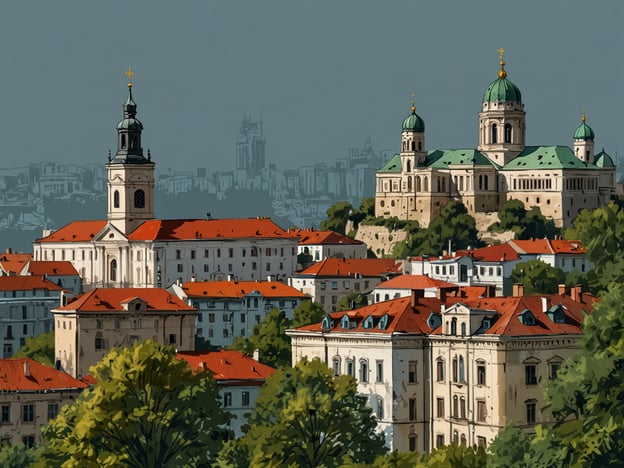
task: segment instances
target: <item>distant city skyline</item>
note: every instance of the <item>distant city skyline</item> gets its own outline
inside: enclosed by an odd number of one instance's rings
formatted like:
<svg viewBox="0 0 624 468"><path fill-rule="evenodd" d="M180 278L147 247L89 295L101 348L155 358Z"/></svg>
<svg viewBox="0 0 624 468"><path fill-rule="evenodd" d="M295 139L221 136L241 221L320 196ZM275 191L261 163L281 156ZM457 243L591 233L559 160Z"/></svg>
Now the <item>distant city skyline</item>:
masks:
<svg viewBox="0 0 624 468"><path fill-rule="evenodd" d="M596 145L616 157L624 146L619 110L624 103L622 57L624 6L619 2L597 1L588 6L578 0L508 4L493 0L470 2L450 1L425 4L404 1L391 4L368 1L318 2L267 1L189 2L181 6L164 1L90 4L71 0L61 5L47 2L15 2L0 6L0 35L6 72L0 78L0 137L3 142L2 168L42 161L104 165L109 149L115 149L115 128L126 93L124 70L133 67L138 116L145 125L144 146L150 148L158 170L205 167L214 172L234 169L236 134L244 115L262 116L266 147L266 163L287 169L319 162L331 163L370 137L378 150L398 149L401 121L409 112L412 92L427 129L427 148L475 147L478 129L476 117L485 88L497 76L499 47L505 48L508 74L522 91L527 113L527 144L570 144L583 108L596 135Z"/></svg>

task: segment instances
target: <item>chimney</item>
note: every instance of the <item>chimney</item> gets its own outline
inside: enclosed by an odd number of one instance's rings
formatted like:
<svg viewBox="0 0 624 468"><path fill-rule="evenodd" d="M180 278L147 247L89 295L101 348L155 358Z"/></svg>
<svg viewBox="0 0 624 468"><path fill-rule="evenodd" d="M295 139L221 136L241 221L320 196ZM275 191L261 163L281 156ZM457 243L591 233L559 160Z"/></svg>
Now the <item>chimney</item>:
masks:
<svg viewBox="0 0 624 468"><path fill-rule="evenodd" d="M445 288L439 287L437 292L438 298L443 305L444 303L445 305L446 301L447 292Z"/></svg>
<svg viewBox="0 0 624 468"><path fill-rule="evenodd" d="M12 253L12 249L10 248L6 248L5 252L6 254L10 254Z"/></svg>
<svg viewBox="0 0 624 468"><path fill-rule="evenodd" d="M253 359L256 361L260 362L262 358L262 351L259 349L255 349L253 353Z"/></svg>
<svg viewBox="0 0 624 468"><path fill-rule="evenodd" d="M548 311L549 307L549 302L548 298L544 297L541 298L542 306L542 312L546 313Z"/></svg>
<svg viewBox="0 0 624 468"><path fill-rule="evenodd" d="M228 274L227 277L227 281L230 282L234 281L234 275L230 274Z"/></svg>
<svg viewBox="0 0 624 468"><path fill-rule="evenodd" d="M202 371L206 371L208 368L206 362L202 361L200 364L200 368Z"/></svg>
<svg viewBox="0 0 624 468"><path fill-rule="evenodd" d="M524 296L524 289L523 285L519 283L514 283L512 289L512 296L515 297L519 297Z"/></svg>
<svg viewBox="0 0 624 468"><path fill-rule="evenodd" d="M274 281L273 280L273 276L272 275L268 275L267 277L267 281L270 282Z"/></svg>
<svg viewBox="0 0 624 468"><path fill-rule="evenodd" d="M559 284L558 287L558 293L559 295L563 295L570 294L570 289L564 284Z"/></svg>
<svg viewBox="0 0 624 468"><path fill-rule="evenodd" d="M490 298L496 297L496 286L494 285L486 285L485 297Z"/></svg>
<svg viewBox="0 0 624 468"><path fill-rule="evenodd" d="M193 274L191 277L191 282L196 282L196 275Z"/></svg>
<svg viewBox="0 0 624 468"><path fill-rule="evenodd" d="M571 288L571 297L573 301L577 302L581 302L582 300L582 285L575 285L575 286Z"/></svg>
<svg viewBox="0 0 624 468"><path fill-rule="evenodd" d="M23 363L24 373L25 377L30 377L31 375L30 370L30 366L28 361L26 359Z"/></svg>
<svg viewBox="0 0 624 468"><path fill-rule="evenodd" d="M419 299L424 297L424 290L413 289L411 292L411 299L410 304L412 308L416 307L419 303Z"/></svg>

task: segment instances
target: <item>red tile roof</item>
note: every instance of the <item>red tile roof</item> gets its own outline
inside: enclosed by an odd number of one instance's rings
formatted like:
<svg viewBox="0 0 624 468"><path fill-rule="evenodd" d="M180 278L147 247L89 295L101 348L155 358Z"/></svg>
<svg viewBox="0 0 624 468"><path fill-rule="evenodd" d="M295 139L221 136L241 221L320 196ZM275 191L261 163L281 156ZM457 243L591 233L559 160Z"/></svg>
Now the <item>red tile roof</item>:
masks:
<svg viewBox="0 0 624 468"><path fill-rule="evenodd" d="M327 258L296 274L295 276L304 275L309 275L331 277L354 277L356 273L366 277L378 277L388 273L395 274L400 274L402 270L402 264L393 259L365 259Z"/></svg>
<svg viewBox="0 0 624 468"><path fill-rule="evenodd" d="M67 275L74 276L78 276L78 272L70 261L30 261L27 265L27 272L33 275L45 275L62 276Z"/></svg>
<svg viewBox="0 0 624 468"><path fill-rule="evenodd" d="M139 298L147 304L146 308L148 312L165 311L176 311L189 312L197 310L189 306L175 295L168 292L167 290L159 288L97 288L77 297L76 299L64 306L53 309L57 311L102 312L108 312L125 311L123 304L135 298Z"/></svg>
<svg viewBox="0 0 624 468"><path fill-rule="evenodd" d="M307 296L295 288L280 282L246 281L207 281L205 282L187 282L182 284L182 288L188 297L205 297L228 298L241 298L255 291L266 297L270 297L277 298L282 297L293 298L305 298Z"/></svg>
<svg viewBox="0 0 624 468"><path fill-rule="evenodd" d="M0 267L8 274L17 274L21 271L23 267L28 261L32 260L32 254L14 253L5 253L0 255Z"/></svg>
<svg viewBox="0 0 624 468"><path fill-rule="evenodd" d="M472 256L474 260L484 262L492 262L513 261L521 259L517 251L508 243L495 245L476 249L468 250L462 250L457 252L456 256L463 256L468 255Z"/></svg>
<svg viewBox="0 0 624 468"><path fill-rule="evenodd" d="M586 249L582 245L580 241L574 240L568 240L559 239L555 240L550 240L552 248L556 254L573 254L586 255Z"/></svg>
<svg viewBox="0 0 624 468"><path fill-rule="evenodd" d="M35 242L90 242L107 224L107 220L96 220L94 221L75 221L68 224L47 236L39 239Z"/></svg>
<svg viewBox="0 0 624 468"><path fill-rule="evenodd" d="M215 239L264 238L289 238L296 239L296 235L292 232L288 232L284 230L268 218L242 218L236 219L154 220L150 220L143 223L127 237L132 240L180 240Z"/></svg>
<svg viewBox="0 0 624 468"><path fill-rule="evenodd" d="M63 372L42 364L30 358L20 358L18 359L0 359L0 391L5 392L30 392L49 391L65 389L74 389L79 390L89 387L87 383L78 380ZM25 370L27 366L30 375L26 377Z"/></svg>
<svg viewBox="0 0 624 468"><path fill-rule="evenodd" d="M532 239L528 240L515 240L509 241L509 244L516 248L520 253L531 254L553 254L554 252L548 239Z"/></svg>
<svg viewBox="0 0 624 468"><path fill-rule="evenodd" d="M295 233L299 239L299 245L364 245L363 242L356 240L342 234L331 231L316 231L312 229L300 229L295 231Z"/></svg>
<svg viewBox="0 0 624 468"><path fill-rule="evenodd" d="M38 289L53 291L62 291L63 288L54 283L43 278L43 276L0 276L0 291L30 291Z"/></svg>
<svg viewBox="0 0 624 468"><path fill-rule="evenodd" d="M329 314L333 321L333 329L324 333L368 333L381 334L404 333L428 334L433 331L426 322L432 312L439 315L440 309L440 300L436 298L419 298L415 306L411 305L411 297L404 297L383 302L377 303L354 310L337 312ZM319 332L323 331L321 322L299 328L296 330ZM389 318L387 326L381 330L378 326L380 318L387 314ZM351 323L349 328L342 329L341 320L346 314L349 318ZM373 328L363 328L365 320L370 315L373 319Z"/></svg>
<svg viewBox="0 0 624 468"><path fill-rule="evenodd" d="M434 279L424 275L418 275L404 274L378 284L375 289L404 289L419 290L431 288L457 288L457 285L444 281Z"/></svg>
<svg viewBox="0 0 624 468"><path fill-rule="evenodd" d="M217 383L234 383L243 384L260 385L276 371L273 368L244 355L238 351L233 351L221 350L214 352L181 352L176 355L178 359L187 361L192 369L201 370L205 370L209 369L213 374Z"/></svg>

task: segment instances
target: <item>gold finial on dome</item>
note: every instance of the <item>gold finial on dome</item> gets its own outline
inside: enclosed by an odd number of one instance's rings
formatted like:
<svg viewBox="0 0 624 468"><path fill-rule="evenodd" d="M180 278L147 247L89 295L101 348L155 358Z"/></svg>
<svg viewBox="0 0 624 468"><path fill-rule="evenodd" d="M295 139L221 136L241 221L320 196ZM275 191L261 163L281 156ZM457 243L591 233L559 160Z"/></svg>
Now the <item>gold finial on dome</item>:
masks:
<svg viewBox="0 0 624 468"><path fill-rule="evenodd" d="M506 78L507 74L504 68L505 64L504 59L504 54L506 50L502 48L498 49L500 60L499 64L500 62L501 69L500 69L498 74L499 78Z"/></svg>
<svg viewBox="0 0 624 468"><path fill-rule="evenodd" d="M584 109L582 109L582 114L581 121L584 123L586 119L586 115L585 114L586 110Z"/></svg>
<svg viewBox="0 0 624 468"><path fill-rule="evenodd" d="M131 88L132 86L132 79L135 73L132 71L131 67L127 67L129 68L123 73L128 77L128 87Z"/></svg>
<svg viewBox="0 0 624 468"><path fill-rule="evenodd" d="M415 113L416 108L415 107L415 103L414 96L416 95L412 94L411 97L412 95L411 105L411 109L412 113Z"/></svg>

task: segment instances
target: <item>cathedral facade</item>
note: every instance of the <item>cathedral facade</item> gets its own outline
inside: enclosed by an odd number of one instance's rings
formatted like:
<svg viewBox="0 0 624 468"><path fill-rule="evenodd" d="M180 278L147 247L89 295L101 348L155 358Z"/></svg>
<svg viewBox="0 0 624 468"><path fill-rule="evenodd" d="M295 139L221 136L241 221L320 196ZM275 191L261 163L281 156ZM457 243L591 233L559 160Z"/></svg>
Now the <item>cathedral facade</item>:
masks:
<svg viewBox="0 0 624 468"><path fill-rule="evenodd" d="M470 214L497 212L506 200L515 199L522 201L527 209L536 206L559 227L568 227L583 208L594 209L607 203L615 194L615 165L609 155L602 151L596 155L594 149L594 132L587 124L583 115L581 124L573 134L573 149L566 146L527 146L525 140L525 113L520 90L508 79L501 52L500 68L497 79L490 84L484 93L479 119L479 143L477 148L425 150L425 123L417 113L413 101L411 112L403 121L401 137L401 150L376 173L375 216L418 221L425 228L450 200L462 201Z"/></svg>

